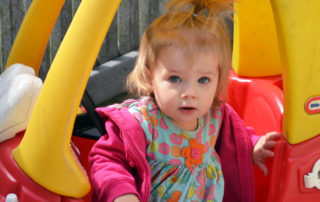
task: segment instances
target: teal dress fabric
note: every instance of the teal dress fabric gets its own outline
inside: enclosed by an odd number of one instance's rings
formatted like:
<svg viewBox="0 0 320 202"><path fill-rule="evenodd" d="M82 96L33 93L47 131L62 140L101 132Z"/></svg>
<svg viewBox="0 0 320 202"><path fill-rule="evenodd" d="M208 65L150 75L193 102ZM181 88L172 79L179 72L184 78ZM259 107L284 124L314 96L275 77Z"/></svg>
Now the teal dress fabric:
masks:
<svg viewBox="0 0 320 202"><path fill-rule="evenodd" d="M212 110L198 120L198 128L194 131L185 131L176 126L169 117L162 113L154 102L152 98L148 97L145 97L130 104L129 111L140 123L145 133L147 141L147 157L151 170L151 177L152 183L150 201L179 201L183 202L204 201L222 201L224 190L224 181L222 173L220 160L214 148L217 137L219 125L221 118L221 113L220 109Z"/></svg>

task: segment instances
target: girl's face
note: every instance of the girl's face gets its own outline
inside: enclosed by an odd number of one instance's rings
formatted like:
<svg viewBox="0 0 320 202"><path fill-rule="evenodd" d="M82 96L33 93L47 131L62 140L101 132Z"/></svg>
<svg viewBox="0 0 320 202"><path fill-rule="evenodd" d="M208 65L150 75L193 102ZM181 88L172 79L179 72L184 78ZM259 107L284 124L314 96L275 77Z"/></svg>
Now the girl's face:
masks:
<svg viewBox="0 0 320 202"><path fill-rule="evenodd" d="M213 51L204 51L196 52L192 55L186 55L184 51L178 48L170 47L161 50L157 59L156 63L152 64L151 72L152 76L151 86L157 103L159 107L165 114L171 118L176 125L185 130L194 130L197 128L198 118L206 114L211 107L214 99L218 82L219 74L218 66L219 62L217 54Z"/></svg>

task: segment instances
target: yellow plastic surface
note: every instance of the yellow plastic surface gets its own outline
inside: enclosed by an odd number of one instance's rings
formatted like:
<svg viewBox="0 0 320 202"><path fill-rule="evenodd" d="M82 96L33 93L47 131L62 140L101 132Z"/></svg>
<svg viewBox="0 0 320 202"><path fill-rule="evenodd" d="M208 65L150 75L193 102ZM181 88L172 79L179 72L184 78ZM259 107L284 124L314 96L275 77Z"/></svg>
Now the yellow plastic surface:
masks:
<svg viewBox="0 0 320 202"><path fill-rule="evenodd" d="M320 113L310 114L306 112L305 106L309 98L315 97L320 95L320 14L320 0L310 0L306 1L298 0L271 0L272 7L274 8L275 19L279 36L280 52L284 69L283 71L284 91L284 107L283 132L288 139L289 143L294 144L302 142L320 134Z"/></svg>
<svg viewBox="0 0 320 202"><path fill-rule="evenodd" d="M234 4L234 32L233 55L232 65L234 70L238 75L243 76L255 77L279 75L281 74L281 66L276 31L271 6L269 0L240 0Z"/></svg>
<svg viewBox="0 0 320 202"><path fill-rule="evenodd" d="M17 35L13 45L9 56L6 64L6 68L16 63L20 63L28 66L34 68L36 75L38 75L39 69L50 35L65 0L33 0L30 6Z"/></svg>
<svg viewBox="0 0 320 202"><path fill-rule="evenodd" d="M78 107L91 71L100 48L109 27L120 3L120 0L82 0L82 1L59 49L46 78L33 112L24 137L19 146L14 150L13 155L14 159L25 173L35 181L44 187L58 194L78 198L82 197L88 193L90 189L90 184L84 171L74 155L70 147L70 142L74 123Z"/></svg>

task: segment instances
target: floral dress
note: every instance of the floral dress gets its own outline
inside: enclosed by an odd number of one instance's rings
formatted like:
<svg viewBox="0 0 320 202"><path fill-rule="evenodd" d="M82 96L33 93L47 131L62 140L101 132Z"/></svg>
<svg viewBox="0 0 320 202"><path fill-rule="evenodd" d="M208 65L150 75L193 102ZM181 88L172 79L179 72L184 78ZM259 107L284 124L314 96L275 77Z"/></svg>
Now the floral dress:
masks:
<svg viewBox="0 0 320 202"><path fill-rule="evenodd" d="M199 118L197 131L186 131L181 129L174 124L170 118L162 113L154 102L151 97L145 97L129 105L129 112L134 115L141 125L145 133L147 141L147 159L151 169L151 179L152 183L150 201L166 201L170 202L175 201L222 201L224 190L224 181L221 169L220 160L214 148L217 137L219 124L221 119L221 111L218 109L212 110L204 116Z"/></svg>

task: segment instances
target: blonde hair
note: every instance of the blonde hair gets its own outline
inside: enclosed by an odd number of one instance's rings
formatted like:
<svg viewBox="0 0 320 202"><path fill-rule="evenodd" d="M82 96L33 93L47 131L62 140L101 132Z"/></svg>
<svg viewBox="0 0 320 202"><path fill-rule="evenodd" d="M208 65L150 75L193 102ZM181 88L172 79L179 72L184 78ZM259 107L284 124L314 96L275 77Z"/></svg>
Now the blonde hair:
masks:
<svg viewBox="0 0 320 202"><path fill-rule="evenodd" d="M155 63L158 55L161 49L169 47L173 47L180 48L188 54L197 51L201 51L214 50L218 55L220 60L219 67L219 79L215 97L213 103L213 107L217 106L221 103L220 96L227 84L229 72L231 65L231 47L229 33L224 19L226 15L230 17L228 10L232 10L232 0L171 0L166 7L166 13L155 20L146 30L143 35L140 43L139 54L134 68L128 77L127 82L127 87L129 92L139 96L148 95L152 95L151 86L151 69L150 65Z"/></svg>

